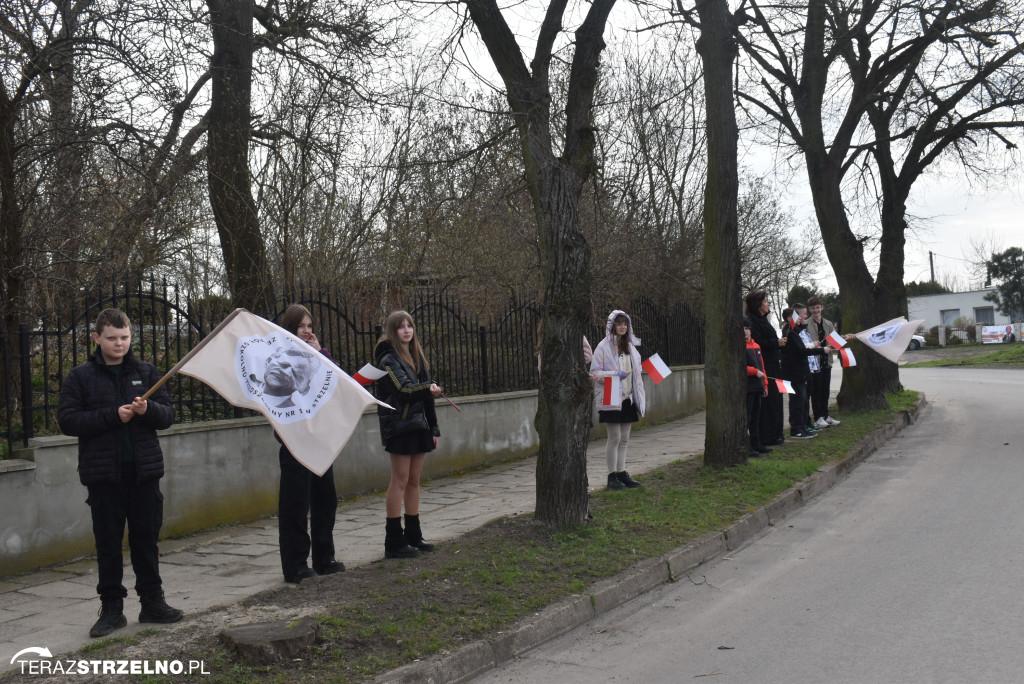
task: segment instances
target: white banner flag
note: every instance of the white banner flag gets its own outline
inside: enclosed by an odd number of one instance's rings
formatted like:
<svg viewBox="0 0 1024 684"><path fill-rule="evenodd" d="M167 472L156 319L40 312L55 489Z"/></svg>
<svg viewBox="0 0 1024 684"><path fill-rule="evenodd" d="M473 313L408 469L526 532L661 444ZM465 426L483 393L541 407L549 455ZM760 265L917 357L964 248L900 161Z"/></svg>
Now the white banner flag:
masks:
<svg viewBox="0 0 1024 684"><path fill-rule="evenodd" d="M906 350L913 335L924 320L907 321L904 317L900 317L856 334L856 338L868 347L895 363Z"/></svg>
<svg viewBox="0 0 1024 684"><path fill-rule="evenodd" d="M212 387L231 404L259 411L266 417L296 460L319 476L328 469L349 439L365 408L375 403L390 407L377 399L332 362L294 335L274 324L243 309L236 309L172 370L197 378Z"/></svg>

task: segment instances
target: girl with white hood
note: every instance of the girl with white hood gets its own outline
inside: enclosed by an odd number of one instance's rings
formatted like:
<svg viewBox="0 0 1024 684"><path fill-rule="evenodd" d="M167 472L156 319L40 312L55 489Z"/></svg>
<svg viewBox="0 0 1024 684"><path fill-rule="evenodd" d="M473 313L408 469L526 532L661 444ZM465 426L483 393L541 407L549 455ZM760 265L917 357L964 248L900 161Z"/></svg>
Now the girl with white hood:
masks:
<svg viewBox="0 0 1024 684"><path fill-rule="evenodd" d="M624 468L631 426L645 413L645 392L641 374L641 358L637 349L641 341L634 335L630 317L622 310L613 310L608 317L605 337L594 352L590 373L598 382L595 388L595 400L598 406L600 423L606 424L608 435L606 454L608 469L608 489L617 490L640 487L641 483L631 478ZM619 377L621 390L618 397L612 397L609 405L603 405L603 378L612 376Z"/></svg>

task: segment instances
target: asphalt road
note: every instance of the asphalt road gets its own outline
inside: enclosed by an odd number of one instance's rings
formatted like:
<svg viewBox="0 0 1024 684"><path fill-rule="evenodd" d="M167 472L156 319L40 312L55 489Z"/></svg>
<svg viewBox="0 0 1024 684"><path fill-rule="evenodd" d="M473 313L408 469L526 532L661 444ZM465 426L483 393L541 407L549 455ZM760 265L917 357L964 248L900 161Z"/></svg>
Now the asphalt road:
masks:
<svg viewBox="0 0 1024 684"><path fill-rule="evenodd" d="M736 682L1024 682L1024 422L1024 370L904 369L901 374L905 386L925 391L930 406L919 420L871 457L847 479L734 554L605 615L583 627L475 680L479 682L713 682L717 684Z"/></svg>

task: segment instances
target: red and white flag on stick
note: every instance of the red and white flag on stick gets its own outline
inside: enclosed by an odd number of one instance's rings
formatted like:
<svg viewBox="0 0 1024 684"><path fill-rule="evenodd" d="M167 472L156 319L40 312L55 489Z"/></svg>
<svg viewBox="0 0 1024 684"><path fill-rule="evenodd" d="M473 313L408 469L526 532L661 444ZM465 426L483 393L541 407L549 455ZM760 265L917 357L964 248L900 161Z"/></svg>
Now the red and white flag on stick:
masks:
<svg viewBox="0 0 1024 684"><path fill-rule="evenodd" d="M351 377L299 338L280 327L243 309L236 309L162 378L150 393L177 372L191 376L209 385L231 404L255 410L263 414L294 457L319 477L329 468L349 439L366 407L373 404L391 407L379 401Z"/></svg>
<svg viewBox="0 0 1024 684"><path fill-rule="evenodd" d="M838 349L841 359L841 364L843 368L856 366L857 364L855 357L851 349Z"/></svg>
<svg viewBox="0 0 1024 684"><path fill-rule="evenodd" d="M793 388L791 382L787 380L778 379L774 379L779 392L780 393L796 394L796 392Z"/></svg>
<svg viewBox="0 0 1024 684"><path fill-rule="evenodd" d="M799 321L800 316L798 312L794 309L790 315L790 319L791 329L795 329Z"/></svg>
<svg viewBox="0 0 1024 684"><path fill-rule="evenodd" d="M671 369L664 363L659 354L655 353L641 364L643 368L653 380L654 384L658 384L672 373Z"/></svg>
<svg viewBox="0 0 1024 684"><path fill-rule="evenodd" d="M351 378L363 386L367 386L379 379L387 375L387 372L377 368L371 364L367 363L358 371Z"/></svg>
<svg viewBox="0 0 1024 684"><path fill-rule="evenodd" d="M616 376L608 376L603 378L603 391L601 397L601 407L617 407L621 405L621 380Z"/></svg>
<svg viewBox="0 0 1024 684"><path fill-rule="evenodd" d="M840 349L846 345L847 341L840 335L836 331L832 331L826 338L826 342L830 345L835 349Z"/></svg>

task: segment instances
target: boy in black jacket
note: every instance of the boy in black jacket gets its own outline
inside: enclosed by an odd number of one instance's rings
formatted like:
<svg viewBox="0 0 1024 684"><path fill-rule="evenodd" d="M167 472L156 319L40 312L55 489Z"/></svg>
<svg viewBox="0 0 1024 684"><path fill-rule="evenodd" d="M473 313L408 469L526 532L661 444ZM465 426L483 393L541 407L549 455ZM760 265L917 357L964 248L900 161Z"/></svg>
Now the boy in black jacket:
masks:
<svg viewBox="0 0 1024 684"><path fill-rule="evenodd" d="M79 437L79 478L88 490L87 503L90 507L98 561L98 591L102 603L99 620L91 628L90 637L104 636L128 624L122 609L127 590L123 585L122 539L127 522L132 566L136 576L135 588L143 605L138 620L145 623L171 623L180 620L184 612L166 605L158 565L158 536L163 516L163 499L158 483L164 472L163 458L156 431L172 426L175 416L168 392L162 386L148 401L139 398L161 378L155 367L135 358L131 351L130 319L119 309L106 309L97 316L93 338L97 347L90 359L73 369L63 381L58 409L58 423L65 434Z"/></svg>

